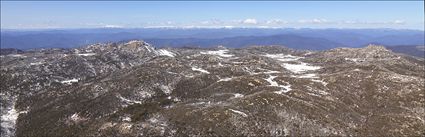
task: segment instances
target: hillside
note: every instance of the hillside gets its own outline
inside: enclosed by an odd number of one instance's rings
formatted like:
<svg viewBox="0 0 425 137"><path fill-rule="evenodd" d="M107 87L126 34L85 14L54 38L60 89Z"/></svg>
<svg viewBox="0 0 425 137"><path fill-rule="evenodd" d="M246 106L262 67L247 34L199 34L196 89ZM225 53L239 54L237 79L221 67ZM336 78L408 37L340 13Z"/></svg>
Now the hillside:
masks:
<svg viewBox="0 0 425 137"><path fill-rule="evenodd" d="M253 46L241 48L216 47L210 48L156 48L142 41L135 40L119 43L102 43L71 49L46 49L0 56L2 67L0 71L2 135L32 136L255 136L425 136L424 84L425 76L424 60L414 58L393 53L382 46L372 45L362 48L337 48L321 51L309 51L295 50L280 46Z"/></svg>

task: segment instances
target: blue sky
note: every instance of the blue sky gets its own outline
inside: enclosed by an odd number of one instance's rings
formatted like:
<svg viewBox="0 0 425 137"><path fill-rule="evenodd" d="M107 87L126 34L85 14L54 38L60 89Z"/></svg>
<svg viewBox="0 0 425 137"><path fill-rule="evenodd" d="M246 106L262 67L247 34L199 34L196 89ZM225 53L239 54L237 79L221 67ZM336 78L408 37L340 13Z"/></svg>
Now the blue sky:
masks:
<svg viewBox="0 0 425 137"><path fill-rule="evenodd" d="M1 28L16 29L72 28L122 27L127 28L154 27L256 27L311 28L383 28L406 29L417 29L424 30L424 1L411 1L407 2L397 1L379 1L375 2L367 1L324 1L312 2L302 1L298 2L292 1L257 2L239 1L230 2L220 1L164 1L160 2L136 1L119 2L109 1L96 1L88 2L78 1L68 2L64 1L44 2L37 1L29 2L22 1L18 2L6 1L1 1Z"/></svg>

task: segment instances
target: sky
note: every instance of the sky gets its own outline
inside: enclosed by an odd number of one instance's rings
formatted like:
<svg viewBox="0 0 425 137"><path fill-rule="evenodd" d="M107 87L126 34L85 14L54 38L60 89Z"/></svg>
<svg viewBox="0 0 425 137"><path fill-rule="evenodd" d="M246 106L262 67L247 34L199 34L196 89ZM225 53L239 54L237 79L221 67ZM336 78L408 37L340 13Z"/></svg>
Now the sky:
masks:
<svg viewBox="0 0 425 137"><path fill-rule="evenodd" d="M213 28L218 27L249 27L272 28L381 28L404 29L415 29L424 30L424 1L318 1L314 2L308 1L269 1L265 2L255 1L141 1L128 1L124 2L112 1L92 1L90 2L78 1L1 1L1 29L26 29L73 28L144 28L167 27L182 27L186 28L197 27Z"/></svg>

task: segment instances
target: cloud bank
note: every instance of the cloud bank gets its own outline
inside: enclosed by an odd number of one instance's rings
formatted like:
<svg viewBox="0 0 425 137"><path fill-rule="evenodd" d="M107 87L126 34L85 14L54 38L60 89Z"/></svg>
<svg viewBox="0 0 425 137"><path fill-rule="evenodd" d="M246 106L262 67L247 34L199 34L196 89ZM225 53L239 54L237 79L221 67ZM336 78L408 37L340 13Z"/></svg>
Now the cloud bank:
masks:
<svg viewBox="0 0 425 137"><path fill-rule="evenodd" d="M243 27L252 28L307 28L312 27L321 28L363 28L361 27L370 28L378 28L382 27L393 28L402 27L411 24L401 19L398 19L386 21L373 21L351 20L331 20L323 18L303 19L296 20L272 19L267 19L263 20L254 18L244 18L246 19L229 20L211 19L209 20L186 22L164 21L160 22L150 22L128 23L126 24L122 23L118 23L110 24L102 22L98 23L82 23L78 24L73 28L245 28ZM40 29L47 28L60 28L62 27L53 23L47 24L38 24L29 26L25 26L21 25L15 26L15 28L36 28ZM3 23L2 28L6 27Z"/></svg>

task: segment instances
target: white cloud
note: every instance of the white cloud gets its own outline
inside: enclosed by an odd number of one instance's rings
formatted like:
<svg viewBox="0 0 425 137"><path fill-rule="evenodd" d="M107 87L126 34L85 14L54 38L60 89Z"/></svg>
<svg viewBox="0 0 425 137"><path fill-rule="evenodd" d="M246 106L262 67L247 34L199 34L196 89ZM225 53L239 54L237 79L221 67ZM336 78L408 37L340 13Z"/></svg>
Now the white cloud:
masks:
<svg viewBox="0 0 425 137"><path fill-rule="evenodd" d="M315 23L326 23L329 22L325 19L313 19L312 22Z"/></svg>
<svg viewBox="0 0 425 137"><path fill-rule="evenodd" d="M123 26L117 25L105 25L102 27L107 28L123 28Z"/></svg>
<svg viewBox="0 0 425 137"><path fill-rule="evenodd" d="M245 18L247 19L235 20L229 20L211 19L202 21L184 22L178 22L170 21L166 20L158 22L151 22L129 23L111 23L111 24L103 22L83 22L78 24L70 27L79 28L119 28L132 27L155 28L272 28L303 27L307 26L318 27L401 27L411 25L414 23L408 22L402 19L386 20L374 20L370 21L356 19L350 20L329 20L321 18L317 18L298 20L285 20L277 18L273 19L265 20L258 20L254 18ZM60 26L53 22L46 21L46 23L33 24L29 25L25 24L15 24L11 25L7 24L1 24L1 28L63 28L63 26ZM414 24L425 24L423 22Z"/></svg>
<svg viewBox="0 0 425 137"><path fill-rule="evenodd" d="M343 21L340 23L345 24L356 24L357 22L358 21L345 20L347 21Z"/></svg>
<svg viewBox="0 0 425 137"><path fill-rule="evenodd" d="M274 20L270 20L266 21L266 24L275 25L283 24L287 24L288 22L289 21L285 21L280 19L272 19Z"/></svg>
<svg viewBox="0 0 425 137"><path fill-rule="evenodd" d="M298 23L302 23L315 24L330 23L331 23L331 22L325 19L313 19L311 20L299 20Z"/></svg>
<svg viewBox="0 0 425 137"><path fill-rule="evenodd" d="M220 25L224 24L224 22L220 20L214 19L206 21L199 22L202 24L205 25Z"/></svg>
<svg viewBox="0 0 425 137"><path fill-rule="evenodd" d="M405 24L405 21L403 20L396 20L392 22L395 24Z"/></svg>
<svg viewBox="0 0 425 137"><path fill-rule="evenodd" d="M386 21L359 21L347 20L345 21L341 21L340 24L348 24L357 25L355 24L360 25L403 25L407 23L403 20Z"/></svg>
<svg viewBox="0 0 425 137"><path fill-rule="evenodd" d="M252 24L253 25L258 24L258 21L255 19L246 19L244 20L240 23L247 24Z"/></svg>
<svg viewBox="0 0 425 137"><path fill-rule="evenodd" d="M164 22L166 23L164 24L171 25L175 23L171 21L167 21L168 22Z"/></svg>

